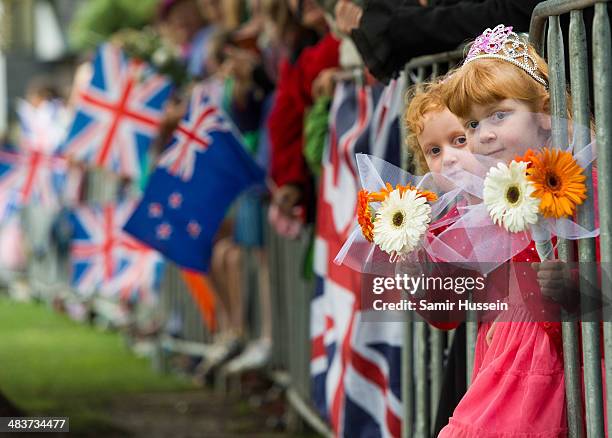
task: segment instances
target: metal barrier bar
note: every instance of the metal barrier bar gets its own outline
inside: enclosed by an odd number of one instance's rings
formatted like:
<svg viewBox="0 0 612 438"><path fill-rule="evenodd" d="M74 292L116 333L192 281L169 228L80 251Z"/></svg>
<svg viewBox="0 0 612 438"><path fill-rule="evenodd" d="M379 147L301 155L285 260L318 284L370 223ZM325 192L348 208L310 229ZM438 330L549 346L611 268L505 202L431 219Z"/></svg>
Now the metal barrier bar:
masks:
<svg viewBox="0 0 612 438"><path fill-rule="evenodd" d="M579 339L576 321L562 321L562 329L564 364L565 384L568 426L568 436L572 438L582 437L583 424L580 369L579 354Z"/></svg>
<svg viewBox="0 0 612 438"><path fill-rule="evenodd" d="M307 423L319 434L325 438L332 438L334 435L327 425L319 416L314 413L310 407L298 393L297 391L290 387L287 390L287 398L290 403Z"/></svg>
<svg viewBox="0 0 612 438"><path fill-rule="evenodd" d="M558 16L554 16L549 18L548 41L550 94L551 104L552 128L552 142L554 147L565 148L568 143L567 108L566 90L564 45Z"/></svg>
<svg viewBox="0 0 612 438"><path fill-rule="evenodd" d="M417 78L416 82L416 86L418 90L422 90L423 84L425 80L426 76L425 75L425 67L420 65L417 69L417 74L416 78Z"/></svg>
<svg viewBox="0 0 612 438"><path fill-rule="evenodd" d="M546 22L549 17L566 14L574 10L578 10L593 6L597 3L609 2L611 0L549 0L538 4L533 10L531 19L529 32L531 44L535 47L537 51L541 54L544 47L544 30Z"/></svg>
<svg viewBox="0 0 612 438"><path fill-rule="evenodd" d="M446 332L430 327L430 348L431 352L430 359L430 377L431 381L430 390L430 404L431 402L430 413L433 421L430 422L431 434L434 434L435 424L435 417L443 388L442 387L444 376L444 370L443 363L445 346L447 337ZM439 59L433 63L431 76L433 81L442 74L442 63Z"/></svg>
<svg viewBox="0 0 612 438"><path fill-rule="evenodd" d="M414 436L415 405L414 396L414 373L413 361L414 351L414 328L412 315L410 312L406 312L403 325L404 325L401 358L402 362L401 375L401 394L403 406L402 425L402 438L410 438ZM404 112L402 112L399 126L401 143L400 152L402 168L408 169L413 158L404 145L404 139L406 139L408 134L404 120ZM409 84L409 69L407 65L403 72L406 78L405 84ZM406 108L406 99L403 100Z"/></svg>
<svg viewBox="0 0 612 438"><path fill-rule="evenodd" d="M421 321L414 322L415 326L416 362L415 366L416 388L416 398L415 402L416 408L416 418L415 437L425 438L430 436L430 417L429 394L428 375L427 371L428 365L427 359L428 355L427 343L428 323Z"/></svg>
<svg viewBox="0 0 612 438"><path fill-rule="evenodd" d="M589 130L590 120L589 112L588 63L587 57L586 34L582 11L571 11L569 34L570 78L572 93L574 132L574 139L576 150L580 150L591 141ZM577 327L574 321L563 322L564 336L568 339L564 340L564 350L568 423L568 432L571 437L577 437L582 436L583 428L581 391ZM580 261L595 261L595 243L593 238L588 241L580 241L579 256ZM593 226L593 200L591 196L579 211L579 219L583 225ZM590 278L594 278L598 275L596 271L590 273ZM592 194L592 182L589 177L589 190ZM590 397L589 390L586 397ZM599 359L596 364L599 368ZM589 168L587 175L591 173Z"/></svg>
<svg viewBox="0 0 612 438"><path fill-rule="evenodd" d="M103 203L115 200L118 193L119 185L119 177L116 175L104 169L97 169L90 169L87 174L87 183L86 197L87 201L97 203Z"/></svg>
<svg viewBox="0 0 612 438"><path fill-rule="evenodd" d="M414 326L411 312L406 312L406 316L404 324L404 337L402 347L402 378L401 382L402 388L402 399L404 410L402 428L402 438L410 438L414 436L415 405L414 398L414 369L413 365L414 341Z"/></svg>
<svg viewBox="0 0 612 438"><path fill-rule="evenodd" d="M586 33L582 16L582 11L572 11L570 26L570 71L572 91L574 130L574 139L576 151L582 150L591 140L590 129L588 85L588 68L586 38ZM600 340L600 331L599 322L582 322L583 346L585 378L585 395L587 410L587 431L589 436L602 436L604 432L603 421L603 410ZM580 290L586 290L592 284L597 284L597 270L595 264L595 239L581 239L578 243L578 252L581 275ZM594 227L594 197L590 195L578 209L578 222L589 229ZM586 169L587 180L585 182L589 193L593 193L592 166Z"/></svg>
<svg viewBox="0 0 612 438"><path fill-rule="evenodd" d="M165 331L161 334L158 347L162 350L158 353L163 369L165 365L167 353L175 353L193 356L206 357L211 350L210 345L210 335L206 329L198 307L181 276L179 268L170 261L166 261L166 266L160 289L160 304L162 308L163 321L175 323L177 316L181 324L179 334L180 338L169 336Z"/></svg>
<svg viewBox="0 0 612 438"><path fill-rule="evenodd" d="M286 362L285 345L286 321L283 302L284 298L282 280L282 276L284 265L283 260L283 256L281 248L282 239L274 232L269 228L269 232L267 233L268 253L270 268L270 279L273 307L272 311L275 316L273 323L273 352L271 366L274 369L288 369Z"/></svg>
<svg viewBox="0 0 612 438"><path fill-rule="evenodd" d="M313 230L306 230L301 239L294 241L287 240L279 236L268 225L266 232L267 255L269 263L273 324L272 334L273 340L273 351L269 375L275 383L285 388L287 392L287 398L294 412L320 434L324 436L332 436L331 430L319 416L311 404L311 380L310 363L311 359L310 328L310 307L314 289L313 281L304 279L302 259L295 254L305 254Z"/></svg>
<svg viewBox="0 0 612 438"><path fill-rule="evenodd" d="M428 67L436 63L449 63L449 66L455 65L457 61L462 59L464 53L463 49L456 50L432 55L423 56L410 60L406 65L406 70L412 70L417 69L420 67Z"/></svg>
<svg viewBox="0 0 612 438"><path fill-rule="evenodd" d="M430 378L431 382L430 389L430 410L431 416L434 416L437 411L441 393L443 388L442 387L444 373L443 364L443 356L446 337L446 333L431 327L430 332ZM431 429L430 433L433 433L433 429L435 426L435 419L433 417L430 423Z"/></svg>
<svg viewBox="0 0 612 438"><path fill-rule="evenodd" d="M440 65L438 62L434 62L432 66L432 72L431 76L433 80L434 79L440 75Z"/></svg>
<svg viewBox="0 0 612 438"><path fill-rule="evenodd" d="M612 56L610 23L606 3L597 3L595 7L593 26L593 69L594 109L596 124L596 139L598 147L598 156L597 161L600 180L598 185L600 218L600 252L602 267L602 295L608 302L612 299L612 286L610 279L609 265L612 260L612 190L610 178L612 174L612 68L610 64ZM612 375L612 315L612 309L604 307L603 313L604 319L604 342L606 359L605 364L607 407L607 425L608 431L612 430L612 385L609 380Z"/></svg>

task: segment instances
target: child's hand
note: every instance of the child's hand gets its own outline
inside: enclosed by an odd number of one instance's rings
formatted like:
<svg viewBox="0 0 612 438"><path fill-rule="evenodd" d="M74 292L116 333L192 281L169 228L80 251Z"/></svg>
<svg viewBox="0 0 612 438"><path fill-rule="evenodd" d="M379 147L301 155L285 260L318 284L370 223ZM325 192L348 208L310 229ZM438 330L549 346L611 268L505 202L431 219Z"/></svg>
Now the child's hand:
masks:
<svg viewBox="0 0 612 438"><path fill-rule="evenodd" d="M579 297L577 288L572 280L570 270L565 262L558 260L548 260L538 263L530 264L537 274L537 280L543 296L556 302L568 309L576 308Z"/></svg>

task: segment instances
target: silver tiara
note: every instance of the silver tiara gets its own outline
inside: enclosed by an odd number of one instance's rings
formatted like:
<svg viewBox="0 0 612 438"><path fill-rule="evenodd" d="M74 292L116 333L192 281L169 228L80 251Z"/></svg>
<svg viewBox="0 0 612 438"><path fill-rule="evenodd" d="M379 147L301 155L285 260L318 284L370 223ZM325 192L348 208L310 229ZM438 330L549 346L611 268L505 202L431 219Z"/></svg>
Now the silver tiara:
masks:
<svg viewBox="0 0 612 438"><path fill-rule="evenodd" d="M498 24L494 29L487 28L473 43L465 60L464 65L477 59L488 58L492 58L504 60L513 64L522 69L537 81L548 88L548 82L537 74L537 62L528 52L528 46L516 33L512 31L513 27L507 27L502 24Z"/></svg>

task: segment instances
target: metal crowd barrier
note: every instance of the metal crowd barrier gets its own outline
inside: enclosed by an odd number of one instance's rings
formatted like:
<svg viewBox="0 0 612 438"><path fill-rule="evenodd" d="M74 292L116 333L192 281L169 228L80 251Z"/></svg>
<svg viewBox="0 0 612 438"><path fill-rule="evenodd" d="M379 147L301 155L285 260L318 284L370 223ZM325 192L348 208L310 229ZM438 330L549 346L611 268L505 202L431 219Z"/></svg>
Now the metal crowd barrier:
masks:
<svg viewBox="0 0 612 438"><path fill-rule="evenodd" d="M314 281L304 278L304 259L313 231L309 228L298 241L289 241L277 235L271 228L266 234L266 241L270 270L270 284L272 295L272 322L273 352L270 369L273 380L286 388L288 400L295 412L307 423L323 436L330 436L331 432L329 428L313 409L311 401L311 382L310 363L311 355L310 332L310 306L314 293Z"/></svg>
<svg viewBox="0 0 612 438"><path fill-rule="evenodd" d="M612 57L610 23L607 0L549 0L538 5L533 12L530 33L531 42L543 53L546 39L550 74L551 108L556 121L566 117L568 107L566 99L566 64L564 42L560 21L569 15L569 81L572 97L572 120L579 126L591 126L589 62L592 62L593 102L597 156L600 232L600 248L602 273L606 273L612 254L612 192L609 187L612 168ZM600 339L600 326L599 322L585 321L580 322L582 342L582 358L584 381L582 382L579 350L579 328L574 320L562 323L569 437L584 437L583 423L586 423L586 437L601 437L605 435L604 416L604 392L607 399L607 430L611 425L612 388L608 385L603 391L603 382L612 375L612 359L605 362L605 380L602 375ZM580 263L581 278L597 280L597 271L594 263L596 255L594 238L579 241L577 259ZM594 199L590 198L578 210L578 218L581 225L592 226L595 219ZM610 359L612 351L612 322L610 311L604 308L604 335L605 355ZM553 127L553 143L562 147L569 144L569 133L565 123L556 123ZM593 22L590 29L592 34L592 60L588 56L587 30L584 17L586 8L594 8ZM573 136L576 147L579 151L593 140L588 132ZM603 296L609 300L612 295L612 286L607 275L602 275L601 283ZM564 244L561 256L566 260L577 260L568 244ZM584 404L586 408L586 422L583 418L582 383L584 387ZM587 171L589 190L593 188L592 173ZM581 289L589 285L581 280ZM548 23L548 30L545 38L545 28Z"/></svg>
<svg viewBox="0 0 612 438"><path fill-rule="evenodd" d="M169 363L170 356L175 353L203 358L207 356L211 339L211 334L207 329L197 305L181 276L180 269L167 259L160 290L160 310L162 325L161 333L158 338L156 353L153 364L155 368L163 372L168 372L170 368Z"/></svg>

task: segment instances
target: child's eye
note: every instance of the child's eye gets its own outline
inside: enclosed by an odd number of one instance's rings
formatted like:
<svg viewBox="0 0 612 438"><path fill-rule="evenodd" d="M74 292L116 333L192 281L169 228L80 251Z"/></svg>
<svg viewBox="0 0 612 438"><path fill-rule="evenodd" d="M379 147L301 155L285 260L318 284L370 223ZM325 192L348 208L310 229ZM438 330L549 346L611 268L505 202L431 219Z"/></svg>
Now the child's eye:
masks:
<svg viewBox="0 0 612 438"><path fill-rule="evenodd" d="M429 149L429 154L435 156L440 154L441 152L441 148L437 146L434 146Z"/></svg>
<svg viewBox="0 0 612 438"><path fill-rule="evenodd" d="M472 129L474 130L478 128L479 122L474 120L472 120L467 122L466 126L468 129Z"/></svg>
<svg viewBox="0 0 612 438"><path fill-rule="evenodd" d="M507 112L497 111L490 117L495 121L500 121L505 119L506 117L507 119L508 114Z"/></svg>
<svg viewBox="0 0 612 438"><path fill-rule="evenodd" d="M464 136L459 136L455 138L454 143L456 145L463 146L467 144L467 138Z"/></svg>

